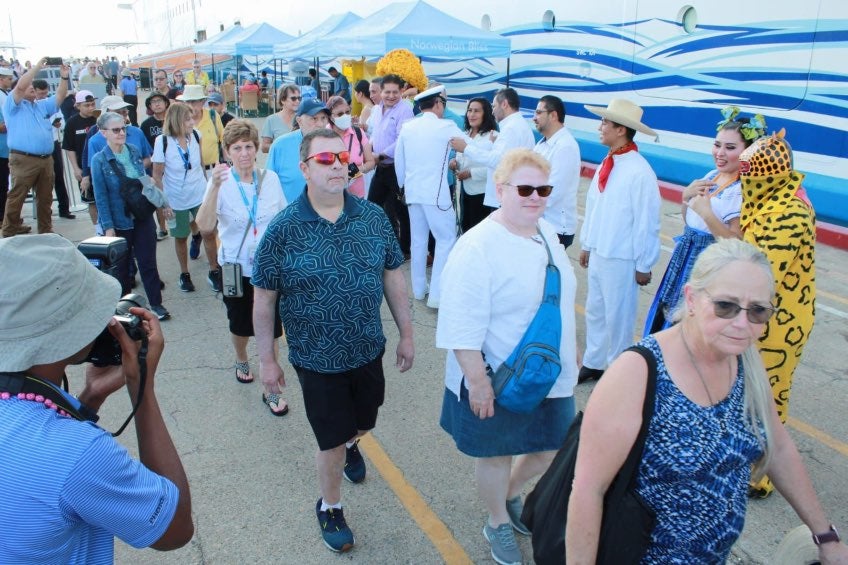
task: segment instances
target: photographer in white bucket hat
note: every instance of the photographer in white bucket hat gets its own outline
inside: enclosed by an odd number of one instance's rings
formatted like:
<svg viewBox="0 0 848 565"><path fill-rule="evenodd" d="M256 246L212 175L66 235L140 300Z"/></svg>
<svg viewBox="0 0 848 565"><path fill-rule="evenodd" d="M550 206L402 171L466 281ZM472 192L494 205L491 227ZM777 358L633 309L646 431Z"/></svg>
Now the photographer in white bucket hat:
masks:
<svg viewBox="0 0 848 565"><path fill-rule="evenodd" d="M154 375L164 347L164 339L156 316L142 307L129 310L142 321L139 329L146 333L146 379L142 379L138 357L144 341L134 341L114 316L121 288L117 280L101 272L67 240L54 233L0 241L0 265L15 265L14 269L0 269L0 395L0 452L4 453L0 473L0 489L12 494L0 507L0 561L20 563L111 563L114 559L114 536L133 546L169 550L184 546L193 536L189 486L182 464L166 427L154 391ZM125 386L135 407L135 427L141 461L136 461L109 433L94 425L97 410L108 396ZM117 340L122 351L122 366L86 367L86 384L77 399L60 388L68 365L83 363L104 331Z"/></svg>

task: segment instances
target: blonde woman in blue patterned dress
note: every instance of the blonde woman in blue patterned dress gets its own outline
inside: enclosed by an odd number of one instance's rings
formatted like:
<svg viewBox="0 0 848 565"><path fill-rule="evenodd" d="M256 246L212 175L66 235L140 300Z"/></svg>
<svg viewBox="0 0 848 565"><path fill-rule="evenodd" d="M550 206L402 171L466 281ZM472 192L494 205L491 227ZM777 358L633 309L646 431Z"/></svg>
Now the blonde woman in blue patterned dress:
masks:
<svg viewBox="0 0 848 565"><path fill-rule="evenodd" d="M795 444L779 420L757 343L773 311L774 283L768 259L756 247L736 239L722 239L703 251L694 265L672 327L642 340L641 344L652 352L657 362L656 397L634 489L657 516L642 563L685 564L724 563L743 528L749 479L767 472L777 488L812 532L820 536L819 556L822 563L848 563L848 546L841 544L818 499ZM605 492L629 453L640 428L648 374L647 363L640 354L626 351L609 367L591 395L583 418L566 531L567 563L593 563L597 553Z"/></svg>

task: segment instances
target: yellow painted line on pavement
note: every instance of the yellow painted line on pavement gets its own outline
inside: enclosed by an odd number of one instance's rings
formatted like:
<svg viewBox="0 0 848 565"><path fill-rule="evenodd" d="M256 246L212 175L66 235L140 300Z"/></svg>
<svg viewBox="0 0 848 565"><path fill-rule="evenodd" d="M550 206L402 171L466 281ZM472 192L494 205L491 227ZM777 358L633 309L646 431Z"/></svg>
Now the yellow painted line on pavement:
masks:
<svg viewBox="0 0 848 565"><path fill-rule="evenodd" d="M439 552L446 564L469 565L474 563L447 527L432 510L419 493L405 478L402 472L392 461L372 434L367 434L360 439L360 446L411 516Z"/></svg>
<svg viewBox="0 0 848 565"><path fill-rule="evenodd" d="M790 416L787 419L787 424L793 428L809 436L845 456L848 456L848 444L844 443L811 425Z"/></svg>

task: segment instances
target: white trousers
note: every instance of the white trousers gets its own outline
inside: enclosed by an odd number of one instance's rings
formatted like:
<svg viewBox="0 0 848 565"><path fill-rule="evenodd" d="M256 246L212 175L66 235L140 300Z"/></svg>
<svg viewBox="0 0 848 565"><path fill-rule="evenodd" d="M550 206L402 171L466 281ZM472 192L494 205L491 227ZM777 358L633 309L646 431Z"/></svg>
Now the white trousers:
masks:
<svg viewBox="0 0 848 565"><path fill-rule="evenodd" d="M426 260L427 262L429 233L432 232L435 240L435 250L430 283L428 305L434 307L438 307L440 294L440 278L448 256L456 240L456 217L453 207L443 211L434 205L410 204L408 208L410 221L411 243L411 278L413 295L419 299L423 298L427 290Z"/></svg>
<svg viewBox="0 0 848 565"><path fill-rule="evenodd" d="M634 327L637 310L638 286L635 281L635 261L607 258L597 255L594 251L590 253L588 272L588 287L586 303L586 349L583 359L583 366L593 369L605 370L614 359L625 349L633 344Z"/></svg>

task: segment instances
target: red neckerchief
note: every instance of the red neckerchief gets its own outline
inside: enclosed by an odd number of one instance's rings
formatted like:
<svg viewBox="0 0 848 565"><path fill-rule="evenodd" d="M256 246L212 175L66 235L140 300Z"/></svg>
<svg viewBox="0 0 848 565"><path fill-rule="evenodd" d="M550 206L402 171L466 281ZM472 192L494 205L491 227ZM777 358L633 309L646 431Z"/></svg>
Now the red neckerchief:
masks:
<svg viewBox="0 0 848 565"><path fill-rule="evenodd" d="M614 165L613 155L620 155L632 151L638 151L637 145L633 142L629 142L620 148L609 153L604 159L601 164L598 182L599 191L603 194L609 177Z"/></svg>

